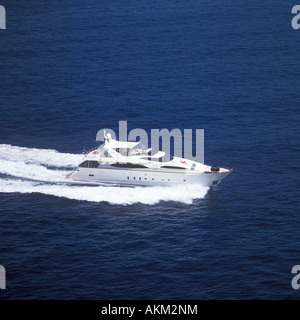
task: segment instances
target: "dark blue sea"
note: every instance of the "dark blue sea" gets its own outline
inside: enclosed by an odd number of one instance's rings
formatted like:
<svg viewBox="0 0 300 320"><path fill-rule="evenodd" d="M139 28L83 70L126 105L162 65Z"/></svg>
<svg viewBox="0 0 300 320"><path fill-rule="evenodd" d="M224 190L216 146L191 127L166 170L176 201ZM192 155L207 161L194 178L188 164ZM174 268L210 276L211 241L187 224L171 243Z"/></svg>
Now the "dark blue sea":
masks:
<svg viewBox="0 0 300 320"><path fill-rule="evenodd" d="M292 267L300 263L299 173L300 31L291 27L291 9L298 1L209 1L205 0L127 1L68 0L56 1L14 1L2 0L0 4L6 7L7 29L0 31L0 263L6 270L6 290L0 290L0 299L217 299L300 299L300 292L292 288ZM211 190L190 188L136 188L77 186L61 184L61 177L72 171L81 160L83 148L89 149L96 146L94 140L99 129L110 128L118 132L119 121L127 120L129 130L140 127L148 132L152 129L205 129L205 163L231 168L235 171Z"/></svg>

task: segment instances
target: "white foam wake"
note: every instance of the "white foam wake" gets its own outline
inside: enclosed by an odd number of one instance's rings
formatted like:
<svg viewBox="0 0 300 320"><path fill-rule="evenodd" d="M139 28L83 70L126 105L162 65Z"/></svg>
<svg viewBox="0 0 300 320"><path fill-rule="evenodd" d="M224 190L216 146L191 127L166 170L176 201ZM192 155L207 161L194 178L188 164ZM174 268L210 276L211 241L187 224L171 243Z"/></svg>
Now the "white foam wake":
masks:
<svg viewBox="0 0 300 320"><path fill-rule="evenodd" d="M65 176L74 168L79 164L83 156L79 154L60 153L56 150L44 149L29 148L13 146L4 144L0 144L0 173L16 177L34 180L53 182L60 182L65 181ZM70 168L70 171L63 170L62 168ZM47 166L55 169L48 169Z"/></svg>
<svg viewBox="0 0 300 320"><path fill-rule="evenodd" d="M47 149L28 148L24 147L13 146L5 144L0 144L0 161L5 160L15 162L22 162L26 164L35 164L40 165L40 164L57 167L76 167L82 159L83 155L79 154L61 153L55 150Z"/></svg>
<svg viewBox="0 0 300 320"><path fill-rule="evenodd" d="M194 199L202 198L206 195L208 188L192 185L166 187L152 187L148 188L138 187L133 188L125 187L85 186L62 184L61 182L66 183L65 177L70 171L65 170L66 167L75 168L80 162L83 155L74 154L60 153L54 150L25 148L16 147L8 145L0 145L0 173L4 176L0 178L0 193L37 193L76 200L96 202L101 202L106 201L112 204L120 204L125 205L137 203L150 204L155 204L161 201L176 201L188 204L192 203ZM57 170L52 170L53 166ZM48 165L51 169L47 168Z"/></svg>
<svg viewBox="0 0 300 320"><path fill-rule="evenodd" d="M0 159L0 173L16 177L34 180L50 182L61 182L65 181L65 176L71 171L51 170L43 166L34 164L26 164L22 162L10 161Z"/></svg>
<svg viewBox="0 0 300 320"><path fill-rule="evenodd" d="M6 179L0 179L0 193L38 193L71 199L94 202L101 202L106 201L112 204L118 204L125 205L137 203L150 204L155 204L161 201L176 201L188 204L192 203L194 199L203 198L207 192L208 188L204 188L200 186L195 187L195 186L157 187L150 187L146 188L140 187L133 188L125 187L83 186L79 186L52 184L45 184L37 182Z"/></svg>

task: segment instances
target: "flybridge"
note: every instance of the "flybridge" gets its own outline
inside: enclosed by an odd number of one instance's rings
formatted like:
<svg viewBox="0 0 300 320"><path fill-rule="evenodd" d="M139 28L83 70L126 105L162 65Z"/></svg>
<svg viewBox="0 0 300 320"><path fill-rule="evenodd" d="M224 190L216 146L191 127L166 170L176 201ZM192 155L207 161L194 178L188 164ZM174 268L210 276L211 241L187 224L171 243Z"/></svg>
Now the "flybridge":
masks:
<svg viewBox="0 0 300 320"><path fill-rule="evenodd" d="M157 154L160 149L164 150L166 154L164 160L168 161L168 155L172 154L177 157L182 157L202 163L204 162L204 129L196 129L193 134L193 129L183 129L175 128L170 131L166 128L160 129L150 129L150 136L144 129L138 128L134 129L127 133L127 121L119 121L119 137L117 140L117 136L114 130L107 128L99 130L96 136L96 141L102 141L108 133L112 137L112 141L119 141L113 143L125 143L130 141L137 141L147 148L151 145L151 155ZM193 135L196 139L193 144ZM172 149L171 146L171 139L172 141ZM130 142L133 143L137 142Z"/></svg>

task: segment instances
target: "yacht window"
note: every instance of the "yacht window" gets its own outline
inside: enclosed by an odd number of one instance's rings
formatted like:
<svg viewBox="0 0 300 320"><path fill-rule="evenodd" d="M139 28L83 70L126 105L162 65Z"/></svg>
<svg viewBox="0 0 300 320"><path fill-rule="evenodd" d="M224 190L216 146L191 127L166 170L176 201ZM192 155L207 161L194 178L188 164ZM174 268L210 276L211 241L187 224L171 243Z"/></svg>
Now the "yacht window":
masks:
<svg viewBox="0 0 300 320"><path fill-rule="evenodd" d="M88 167L88 165L89 161L85 161L78 166L80 167Z"/></svg>
<svg viewBox="0 0 300 320"><path fill-rule="evenodd" d="M89 168L97 168L99 164L97 161L89 161Z"/></svg>
<svg viewBox="0 0 300 320"><path fill-rule="evenodd" d="M88 168L86 167L93 168L97 168L99 164L97 161L85 161L78 166L80 167L84 167Z"/></svg>
<svg viewBox="0 0 300 320"><path fill-rule="evenodd" d="M129 168L147 168L146 166L138 164L126 163L114 163L116 164L112 164L110 165L114 167Z"/></svg>

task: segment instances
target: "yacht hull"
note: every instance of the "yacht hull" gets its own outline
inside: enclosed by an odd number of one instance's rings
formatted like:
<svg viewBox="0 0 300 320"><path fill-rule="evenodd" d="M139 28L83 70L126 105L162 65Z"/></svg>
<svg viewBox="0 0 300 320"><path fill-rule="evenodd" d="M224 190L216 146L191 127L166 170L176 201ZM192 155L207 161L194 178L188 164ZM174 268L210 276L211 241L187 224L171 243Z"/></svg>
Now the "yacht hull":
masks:
<svg viewBox="0 0 300 320"><path fill-rule="evenodd" d="M143 169L133 169L107 168L79 168L67 177L70 181L97 184L107 184L133 186L167 186L187 184L195 184L209 187L220 182L223 179L233 171L224 168L222 172L200 172L188 170L184 170L168 171L160 169L151 169L147 170Z"/></svg>

